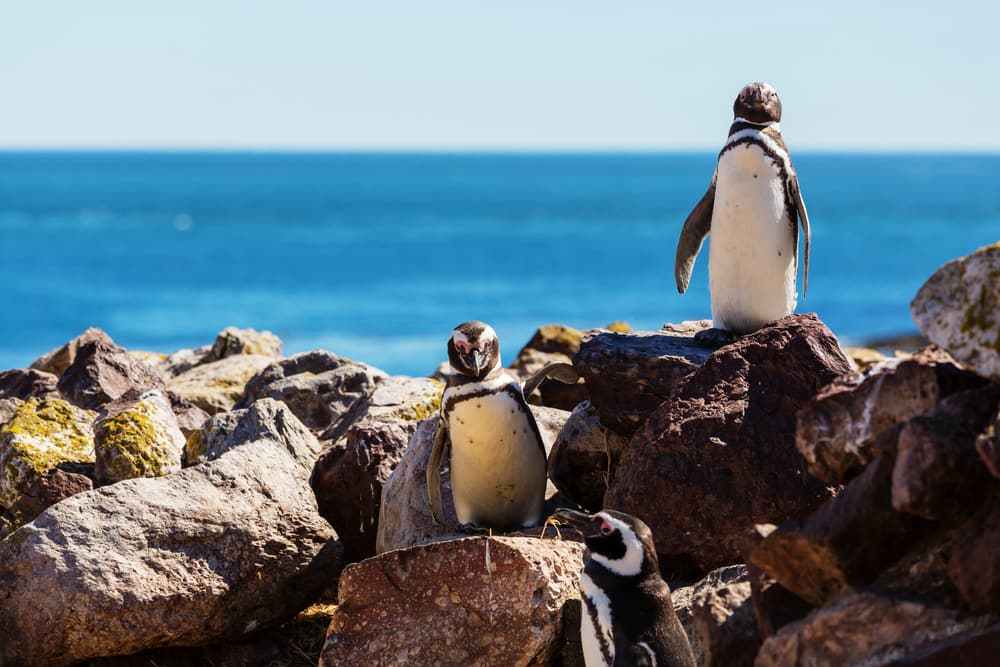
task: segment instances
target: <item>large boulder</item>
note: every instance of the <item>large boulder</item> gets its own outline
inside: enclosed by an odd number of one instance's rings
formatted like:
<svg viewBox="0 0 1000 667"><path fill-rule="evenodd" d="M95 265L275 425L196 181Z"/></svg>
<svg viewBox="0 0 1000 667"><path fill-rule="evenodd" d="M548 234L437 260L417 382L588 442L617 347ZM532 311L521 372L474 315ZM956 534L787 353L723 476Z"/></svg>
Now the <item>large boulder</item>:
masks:
<svg viewBox="0 0 1000 667"><path fill-rule="evenodd" d="M94 426L96 463L95 474L98 482L106 484L139 477L158 477L180 470L185 441L170 403L163 391L133 389L115 401L105 405Z"/></svg>
<svg viewBox="0 0 1000 667"><path fill-rule="evenodd" d="M34 369L13 369L0 372L0 399L9 398L24 400L35 398L42 400L53 398L60 398L57 388L58 377L50 373Z"/></svg>
<svg viewBox="0 0 1000 667"><path fill-rule="evenodd" d="M268 331L259 332L253 329L239 329L235 327L229 327L218 333L213 343L195 348L183 349L155 361L154 365L165 378L172 378L182 374L197 366L221 360L228 357L242 355L259 355L277 359L281 357L282 345L280 338Z"/></svg>
<svg viewBox="0 0 1000 667"><path fill-rule="evenodd" d="M260 398L267 397L282 401L308 427L318 433L336 424L340 417L346 414L355 402L371 392L377 382L388 376L382 371L362 363L343 358L329 352L317 350L298 354L270 364L260 370L247 384L245 398L239 407L244 407ZM334 440L332 434L321 436L321 440Z"/></svg>
<svg viewBox="0 0 1000 667"><path fill-rule="evenodd" d="M455 665L536 666L549 665L558 654L565 625L564 607L579 596L578 581L583 547L579 543L529 538L479 537L442 542L392 552L346 567L339 583L339 605L333 615L320 661L321 667L340 665Z"/></svg>
<svg viewBox="0 0 1000 667"><path fill-rule="evenodd" d="M428 378L414 378L395 376L381 380L369 395L359 399L338 425L338 437L317 459L310 482L317 499L320 514L330 522L344 545L347 561L352 562L374 555L378 521L383 485L401 458L409 440L421 420L437 412L444 387L438 382Z"/></svg>
<svg viewBox="0 0 1000 667"><path fill-rule="evenodd" d="M243 398L247 382L263 369L273 362L273 357L254 354L245 354L226 357L222 359L195 366L189 370L169 380L168 386L171 392L192 403L211 415L230 410Z"/></svg>
<svg viewBox="0 0 1000 667"><path fill-rule="evenodd" d="M118 398L131 389L164 389L164 381L158 372L128 353L125 349L116 345L105 335L80 345L72 363L63 373L58 382L58 389L69 401L83 408L94 410L100 409L103 405Z"/></svg>
<svg viewBox="0 0 1000 667"><path fill-rule="evenodd" d="M383 486L376 541L376 552L380 554L395 549L405 548L456 535L459 530L459 523L454 509L449 472L445 463L440 477L443 518L443 524L438 524L432 516L427 493L426 472L430 454L437 431L439 417L435 415L421 422L408 443L401 459ZM530 406L535 417L547 452L570 414L564 411L540 406ZM555 487L549 484L546 493L550 505L556 493Z"/></svg>
<svg viewBox="0 0 1000 667"><path fill-rule="evenodd" d="M68 472L80 473L94 463L94 435L92 424L95 413L77 408L59 399L44 401L33 399L18 407L11 420L0 428L0 505L13 514L18 524L31 520L37 507L30 499L37 491L30 490L41 483L38 478L58 467L69 468Z"/></svg>
<svg viewBox="0 0 1000 667"><path fill-rule="evenodd" d="M866 370L839 378L823 389L815 399L804 406L798 415L796 438L797 447L807 461L810 474L823 481L836 484L844 483L865 467L875 456L874 443L883 431L912 417L931 412L942 398L956 391L983 384L978 377L959 368L948 354L933 346L924 349L909 358L892 358L870 366Z"/></svg>
<svg viewBox="0 0 1000 667"><path fill-rule="evenodd" d="M796 413L826 385L851 369L834 336L815 315L791 315L716 351L703 365L679 383L672 398L655 411L628 445L605 497L605 506L636 515L650 525L662 564L687 561L703 571L742 561L739 547L746 530L756 523L777 523L807 514L833 495L831 489L807 475L804 461L795 446Z"/></svg>
<svg viewBox="0 0 1000 667"><path fill-rule="evenodd" d="M948 567L948 575L967 603L974 609L1000 614L1000 560L997 556L1000 552L1000 497L994 485L994 495L958 533L951 551Z"/></svg>
<svg viewBox="0 0 1000 667"><path fill-rule="evenodd" d="M661 331L625 333L599 329L586 332L573 362L576 369L584 379L593 405L597 409L602 425L630 437L654 410L673 397L681 380L689 375L708 358L712 350L695 343L693 337L697 332L710 326L709 321L698 321L665 326Z"/></svg>
<svg viewBox="0 0 1000 667"><path fill-rule="evenodd" d="M193 646L238 638L286 620L308 605L337 578L341 554L333 532L317 512L306 480L319 447L315 437L280 404L263 400L249 411L281 417L281 424L214 460L161 478L132 479L71 497L52 507L0 543L0 634L18 639L0 643L0 665L66 665L97 656L122 655L162 646Z"/></svg>
<svg viewBox="0 0 1000 667"><path fill-rule="evenodd" d="M566 498L592 512L599 511L603 506L604 495L614 477L614 471L628 442L627 438L601 424L597 411L589 401L584 401L575 408L558 435L548 458L548 474L553 483Z"/></svg>
<svg viewBox="0 0 1000 667"><path fill-rule="evenodd" d="M50 373L58 377L62 375L73 363L80 348L88 343L96 341L113 344L112 340L108 334L101 329L92 327L87 329L81 334L60 347L52 350L41 356L32 363L30 368Z"/></svg>
<svg viewBox="0 0 1000 667"><path fill-rule="evenodd" d="M911 303L911 313L914 320L925 335L975 372L994 381L1000 381L1000 273L1000 242L981 248L971 255L948 262L938 269L922 286Z"/></svg>

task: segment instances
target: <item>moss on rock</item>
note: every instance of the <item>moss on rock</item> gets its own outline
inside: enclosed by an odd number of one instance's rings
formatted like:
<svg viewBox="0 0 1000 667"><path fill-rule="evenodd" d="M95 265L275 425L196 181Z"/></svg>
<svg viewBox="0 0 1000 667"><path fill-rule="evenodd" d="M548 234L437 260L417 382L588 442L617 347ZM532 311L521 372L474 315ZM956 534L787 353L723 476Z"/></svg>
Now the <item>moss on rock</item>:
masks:
<svg viewBox="0 0 1000 667"><path fill-rule="evenodd" d="M181 455L185 442L169 403L160 391L145 392L133 405L113 414L104 416L95 423L97 475L99 482L110 483L140 477L158 477L180 469Z"/></svg>

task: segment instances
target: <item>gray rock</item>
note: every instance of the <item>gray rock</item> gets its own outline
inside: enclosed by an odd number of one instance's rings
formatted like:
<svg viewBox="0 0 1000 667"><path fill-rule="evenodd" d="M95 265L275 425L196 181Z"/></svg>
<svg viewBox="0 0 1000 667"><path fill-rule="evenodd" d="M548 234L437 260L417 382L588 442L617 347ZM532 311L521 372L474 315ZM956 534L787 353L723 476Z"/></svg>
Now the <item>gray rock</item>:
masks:
<svg viewBox="0 0 1000 667"><path fill-rule="evenodd" d="M122 655L162 646L193 646L238 638L286 620L313 601L339 575L340 551L333 532L318 514L306 481L319 443L283 406L264 400L248 412L282 416L260 438L233 449L215 460L162 478L128 480L65 499L0 543L0 632L18 641L0 643L0 663L14 665L65 665L97 656Z"/></svg>
<svg viewBox="0 0 1000 667"><path fill-rule="evenodd" d="M4 398L0 400L0 426L4 425L13 417L17 410L24 402L23 400L14 398Z"/></svg>
<svg viewBox="0 0 1000 667"><path fill-rule="evenodd" d="M245 407L260 398L267 397L284 402L306 426L318 433L334 425L352 406L357 400L369 394L380 379L387 377L384 372L368 365L342 358L329 352L316 350L297 354L266 366L247 383L245 398L238 407ZM334 440L335 434L322 435L320 440Z"/></svg>
<svg viewBox="0 0 1000 667"><path fill-rule="evenodd" d="M232 409L244 396L247 382L263 369L274 361L270 356L246 354L232 356L199 365L169 380L167 385L170 391L199 407L209 414L214 414Z"/></svg>
<svg viewBox="0 0 1000 667"><path fill-rule="evenodd" d="M1000 242L980 249L968 256L948 262L938 269L920 289L911 304L911 315L922 332L932 341L946 350L959 361L983 377L1000 382L1000 264Z"/></svg>
<svg viewBox="0 0 1000 667"><path fill-rule="evenodd" d="M52 398L60 398L57 388L58 377L50 373L35 369L12 369L5 371L0 371L0 399L15 399L26 400L33 398L44 400Z"/></svg>
<svg viewBox="0 0 1000 667"><path fill-rule="evenodd" d="M333 614L319 666L343 665L449 665L544 666L560 656L562 631L576 631L566 627L562 612L569 601L579 598L577 574L581 568L582 544L530 538L476 537L437 543L384 554L347 567L340 581L339 606Z"/></svg>
<svg viewBox="0 0 1000 667"><path fill-rule="evenodd" d="M156 367L163 377L169 380L182 374L210 360L212 345L204 345L197 348L189 348L176 351L157 363Z"/></svg>
<svg viewBox="0 0 1000 667"><path fill-rule="evenodd" d="M680 380L688 376L708 358L712 350L694 343L693 336L699 331L710 326L709 321L697 321L665 326L661 331L624 333L598 329L585 332L580 350L574 357L574 366L584 379L591 401L598 411L602 425L630 437L659 405L672 397Z"/></svg>

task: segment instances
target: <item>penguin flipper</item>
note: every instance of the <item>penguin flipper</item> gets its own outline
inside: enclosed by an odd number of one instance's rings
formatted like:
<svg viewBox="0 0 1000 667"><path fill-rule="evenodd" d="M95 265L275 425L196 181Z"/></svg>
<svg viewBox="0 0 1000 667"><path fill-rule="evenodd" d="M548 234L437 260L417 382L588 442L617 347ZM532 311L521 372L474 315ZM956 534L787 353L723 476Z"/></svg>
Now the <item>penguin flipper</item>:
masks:
<svg viewBox="0 0 1000 667"><path fill-rule="evenodd" d="M580 375L571 364L563 362L551 362L532 375L523 385L523 394L526 399L547 379L551 378L566 384L574 384L579 380Z"/></svg>
<svg viewBox="0 0 1000 667"><path fill-rule="evenodd" d="M683 295L688 286L697 255L710 231L711 223L714 207L717 173L713 174L709 188L685 220L678 242L675 260L675 276L678 292Z"/></svg>
<svg viewBox="0 0 1000 667"><path fill-rule="evenodd" d="M426 473L428 499L433 518L437 524L444 525L444 520L442 505L440 483L440 468L446 443L447 433L445 420L440 419L428 462Z"/></svg>
<svg viewBox="0 0 1000 667"><path fill-rule="evenodd" d="M807 293L811 238L811 229L805 204L801 194L797 175L793 173L790 179L790 188L803 232L804 242L804 262L803 285L803 299ZM797 260L798 247L796 242L795 255Z"/></svg>

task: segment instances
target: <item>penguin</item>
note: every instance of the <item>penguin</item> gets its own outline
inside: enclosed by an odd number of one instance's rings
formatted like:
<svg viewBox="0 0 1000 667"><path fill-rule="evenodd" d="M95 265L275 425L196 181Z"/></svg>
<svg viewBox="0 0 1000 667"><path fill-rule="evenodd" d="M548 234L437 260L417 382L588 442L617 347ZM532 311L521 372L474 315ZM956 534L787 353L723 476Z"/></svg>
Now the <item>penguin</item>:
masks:
<svg viewBox="0 0 1000 667"><path fill-rule="evenodd" d="M798 223L802 226L804 242L803 298L807 291L811 233L808 215L789 153L780 133L781 103L775 90L767 83L749 83L741 90L734 103L734 119L729 129L728 139L720 152L710 186L685 221L678 242L675 261L675 278L678 291L683 294L687 289L696 257L706 237L711 233L709 271L713 328L700 332L696 339L707 344L723 344L794 312L797 301L796 284L798 261Z"/></svg>
<svg viewBox="0 0 1000 667"><path fill-rule="evenodd" d="M592 515L561 507L553 515L559 524L572 526L583 534L587 550L580 578L580 587L583 606L581 613L581 639L586 667L607 667L625 665L637 665L663 667L695 667L696 663L689 640L674 610L670 589L660 574L651 531L646 524L634 516L607 509Z"/></svg>
<svg viewBox="0 0 1000 667"><path fill-rule="evenodd" d="M427 468L428 499L435 521L443 523L439 477L441 462L446 446L450 444L450 469L453 500L458 519L464 529L510 529L534 526L542 520L546 482L547 457L539 429L518 382L501 367L498 337L492 327L478 320L459 324L452 332L447 345L450 364L454 370L442 397L438 428Z"/></svg>

